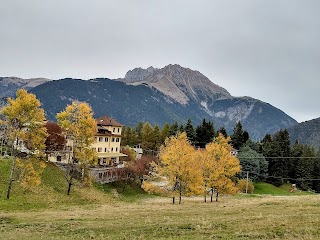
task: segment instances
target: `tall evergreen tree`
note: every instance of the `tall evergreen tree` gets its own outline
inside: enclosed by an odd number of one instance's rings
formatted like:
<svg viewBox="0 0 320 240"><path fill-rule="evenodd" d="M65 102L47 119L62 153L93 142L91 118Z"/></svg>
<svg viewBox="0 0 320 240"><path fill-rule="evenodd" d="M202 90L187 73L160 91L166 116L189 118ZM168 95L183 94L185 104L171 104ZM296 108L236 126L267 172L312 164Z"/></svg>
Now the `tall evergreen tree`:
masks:
<svg viewBox="0 0 320 240"><path fill-rule="evenodd" d="M143 125L142 132L142 144L141 144L143 149L148 150L152 150L154 149L155 141L154 129L153 128L150 124L151 123L147 122Z"/></svg>
<svg viewBox="0 0 320 240"><path fill-rule="evenodd" d="M166 138L170 136L170 127L168 123L166 123L161 130L160 135L160 141L161 145L164 144L164 143L166 139Z"/></svg>
<svg viewBox="0 0 320 240"><path fill-rule="evenodd" d="M291 152L291 156L292 158L290 162L291 162L291 166L289 174L290 179L291 178L296 178L296 174L297 164L301 157L303 153L303 148L305 147L296 140L292 148Z"/></svg>
<svg viewBox="0 0 320 240"><path fill-rule="evenodd" d="M161 144L160 141L160 129L158 125L155 125L153 129L154 141L154 143L153 150L156 151L158 150Z"/></svg>
<svg viewBox="0 0 320 240"><path fill-rule="evenodd" d="M317 155L317 157L314 162L313 177L315 179L320 179L320 152L318 152ZM312 189L314 190L318 193L320 193L320 180L313 180L313 184Z"/></svg>
<svg viewBox="0 0 320 240"><path fill-rule="evenodd" d="M312 179L314 175L314 162L315 164L314 158L316 155L315 151L312 147L308 146L304 146L303 148L303 152L300 158L298 159L295 173L298 185L302 188L302 189L307 190L311 189L313 186L312 187L313 182L310 180L306 180L308 179Z"/></svg>
<svg viewBox="0 0 320 240"><path fill-rule="evenodd" d="M188 140L193 143L195 142L195 138L196 136L194 128L192 124L192 123L191 119L188 119L188 120L185 127L184 128L184 132L186 132Z"/></svg>
<svg viewBox="0 0 320 240"><path fill-rule="evenodd" d="M170 136L176 136L178 132L179 128L178 124L179 123L175 122L170 126Z"/></svg>
<svg viewBox="0 0 320 240"><path fill-rule="evenodd" d="M142 142L142 129L144 124L141 122L139 122L135 127L134 129L136 133L137 139L137 141L140 145Z"/></svg>
<svg viewBox="0 0 320 240"><path fill-rule="evenodd" d="M270 156L270 158L268 158L269 164L269 174L270 176L274 176L274 178L269 178L269 179L274 185L279 186L283 184L283 178L284 178L288 177L290 172L293 170L290 169L290 165L288 162L288 158L286 157L289 157L291 152L290 145L290 141L289 134L287 130L279 130L274 136L272 140Z"/></svg>
<svg viewBox="0 0 320 240"><path fill-rule="evenodd" d="M196 138L195 145L201 148L204 148L208 143L212 142L215 136L215 131L213 123L209 121L210 122L206 122L206 121L204 118L202 122L196 129Z"/></svg>
<svg viewBox="0 0 320 240"><path fill-rule="evenodd" d="M227 132L225 128L226 127L220 127L218 130L216 135L218 136L220 132L220 134L222 134L226 139L228 136Z"/></svg>
<svg viewBox="0 0 320 240"><path fill-rule="evenodd" d="M263 181L266 179L268 171L268 163L262 154L260 154L249 147L247 146L243 146L245 147L242 147L240 152L238 155L238 159L239 157L241 168L240 177L244 179L246 177L247 171L249 174L249 178L253 181Z"/></svg>
<svg viewBox="0 0 320 240"><path fill-rule="evenodd" d="M244 134L243 128L241 122L239 121L234 128L233 133L233 135L231 137L232 146L236 149L238 149L239 150L244 144L247 139L245 139ZM249 136L246 137L249 138Z"/></svg>

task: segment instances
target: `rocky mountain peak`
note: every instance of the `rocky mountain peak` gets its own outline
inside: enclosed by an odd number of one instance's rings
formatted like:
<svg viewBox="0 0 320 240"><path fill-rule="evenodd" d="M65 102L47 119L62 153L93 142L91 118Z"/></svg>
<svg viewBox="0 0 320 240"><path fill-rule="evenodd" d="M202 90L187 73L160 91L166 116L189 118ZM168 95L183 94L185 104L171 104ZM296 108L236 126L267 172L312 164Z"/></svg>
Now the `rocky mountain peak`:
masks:
<svg viewBox="0 0 320 240"><path fill-rule="evenodd" d="M232 97L228 91L212 82L208 78L198 71L192 70L188 68L185 68L177 64L170 64L160 69L150 67L146 69L136 68L127 72L124 79L118 79L129 84L137 85L144 84L153 87L166 95L171 99L185 105L191 100L204 103L205 104L214 100L230 98Z"/></svg>

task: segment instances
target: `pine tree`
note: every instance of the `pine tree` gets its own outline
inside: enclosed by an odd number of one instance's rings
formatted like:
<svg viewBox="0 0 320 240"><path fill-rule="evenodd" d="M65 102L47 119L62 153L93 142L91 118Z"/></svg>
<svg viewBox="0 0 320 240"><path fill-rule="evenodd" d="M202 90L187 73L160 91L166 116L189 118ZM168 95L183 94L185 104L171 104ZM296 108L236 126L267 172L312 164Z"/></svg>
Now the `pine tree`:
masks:
<svg viewBox="0 0 320 240"><path fill-rule="evenodd" d="M228 136L227 132L225 128L225 127L220 127L222 128L219 128L216 135L218 136L220 132L220 134L222 134L226 139Z"/></svg>
<svg viewBox="0 0 320 240"><path fill-rule="evenodd" d="M138 143L139 144L143 143L142 142L142 129L144 124L141 122L139 122L135 127L134 129L136 134L136 140Z"/></svg>
<svg viewBox="0 0 320 240"><path fill-rule="evenodd" d="M196 142L195 141L195 134L196 136L195 132L194 127L193 127L191 119L188 119L188 120L185 127L184 128L184 132L186 132L188 140L192 143Z"/></svg>
<svg viewBox="0 0 320 240"><path fill-rule="evenodd" d="M315 151L312 147L308 146L303 146L303 151L301 157L297 160L295 175L296 179L312 179L314 176L314 162L315 164L314 158L316 155ZM297 182L300 187L305 190L310 190L313 186L313 182L309 180L298 180Z"/></svg>
<svg viewBox="0 0 320 240"><path fill-rule="evenodd" d="M154 145L153 149L154 151L158 151L159 148L161 144L160 141L160 129L158 125L155 125L153 129L154 139Z"/></svg>
<svg viewBox="0 0 320 240"><path fill-rule="evenodd" d="M237 157L239 158L241 167L241 171L240 176L243 180L246 176L247 172L249 172L249 178L253 181L257 182L258 181L263 181L266 179L268 172L268 163L264 157L264 156L247 146L243 146Z"/></svg>
<svg viewBox="0 0 320 240"><path fill-rule="evenodd" d="M178 123L176 122L174 122L170 127L169 135L172 136L176 136L178 132L179 128Z"/></svg>
<svg viewBox="0 0 320 240"><path fill-rule="evenodd" d="M316 179L320 179L320 152L317 153L317 157L314 162L313 178ZM313 180L313 184L312 189L316 191L314 192L320 193L320 180Z"/></svg>
<svg viewBox="0 0 320 240"><path fill-rule="evenodd" d="M287 157L289 157L291 153L290 144L289 134L287 130L279 130L274 136L272 140L271 147L270 158L268 158L269 164L269 169L268 171L270 176L274 176L274 178L269 178L268 180L272 183L277 186L279 186L283 184L283 178L284 178L288 177L290 172L292 171L289 167L291 166L289 165Z"/></svg>
<svg viewBox="0 0 320 240"><path fill-rule="evenodd" d="M239 121L234 128L233 133L233 135L231 137L232 146L236 149L238 150L244 145L246 140L244 134L243 128L241 122Z"/></svg>
<svg viewBox="0 0 320 240"><path fill-rule="evenodd" d="M212 122L206 122L206 120L204 118L202 122L196 129L196 137L195 144L197 147L204 148L208 143L212 142L215 136L215 130Z"/></svg>
<svg viewBox="0 0 320 240"><path fill-rule="evenodd" d="M143 125L142 132L142 144L141 144L143 149L149 151L150 155L152 152L150 152L154 149L155 145L155 139L154 130L152 126L151 126L149 122L147 122Z"/></svg>
<svg viewBox="0 0 320 240"><path fill-rule="evenodd" d="M164 144L164 143L166 139L166 138L170 136L170 127L168 123L166 123L163 127L160 133L160 145Z"/></svg>

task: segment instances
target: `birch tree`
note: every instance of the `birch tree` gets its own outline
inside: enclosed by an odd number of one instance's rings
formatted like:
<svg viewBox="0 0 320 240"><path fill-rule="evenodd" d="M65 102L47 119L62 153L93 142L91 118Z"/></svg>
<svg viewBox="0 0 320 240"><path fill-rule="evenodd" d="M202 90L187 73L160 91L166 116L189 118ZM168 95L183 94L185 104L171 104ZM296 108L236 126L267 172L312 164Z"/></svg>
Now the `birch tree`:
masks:
<svg viewBox="0 0 320 240"><path fill-rule="evenodd" d="M69 156L69 168L67 171L67 176L68 188L67 193L69 196L71 189L72 184L73 186L73 181L78 171L81 173L81 181L87 184L91 184L90 174L89 167L96 164L97 160L97 155L95 151L91 146L94 142L94 135L96 132L96 122L93 117L93 113L91 107L87 103L83 103L72 102L72 104L66 107L65 111L61 112L57 114L58 123L64 130L65 134L70 142L72 143L72 154L68 155L73 157L71 159Z"/></svg>
<svg viewBox="0 0 320 240"><path fill-rule="evenodd" d="M38 160L44 156L45 142L47 136L46 129L44 126L45 116L44 110L42 109L39 101L34 94L30 94L25 89L19 89L16 94L16 99L8 98L8 105L2 108L1 112L5 117L4 123L7 133L7 137L11 144L12 148L12 153L24 152L24 154L19 154L19 158L14 153L11 169L9 182L8 184L7 197L9 200L13 180L16 167L19 172L19 179L22 187L28 190L38 186L41 182L41 178L40 176L45 167L45 163Z"/></svg>
<svg viewBox="0 0 320 240"><path fill-rule="evenodd" d="M160 152L159 156L161 161L157 169L160 175L167 177L168 185L171 186L173 191L179 193L179 204L181 204L181 200L182 194L187 194L197 193L199 189L199 185L201 184L200 172L194 157L195 149L188 140L186 133L182 133L177 136L173 136L166 139L165 144L160 148ZM173 204L175 198L173 196Z"/></svg>
<svg viewBox="0 0 320 240"><path fill-rule="evenodd" d="M230 154L232 148L229 144L230 138L226 138L220 133L211 143L207 144L205 150L199 150L198 156L199 160L203 185L203 191L209 188L211 191L211 200L212 202L213 192L216 191L216 202L218 199L218 194L222 193L234 194L237 190L234 183L231 178L236 174L240 172L240 164L238 159L234 156Z"/></svg>

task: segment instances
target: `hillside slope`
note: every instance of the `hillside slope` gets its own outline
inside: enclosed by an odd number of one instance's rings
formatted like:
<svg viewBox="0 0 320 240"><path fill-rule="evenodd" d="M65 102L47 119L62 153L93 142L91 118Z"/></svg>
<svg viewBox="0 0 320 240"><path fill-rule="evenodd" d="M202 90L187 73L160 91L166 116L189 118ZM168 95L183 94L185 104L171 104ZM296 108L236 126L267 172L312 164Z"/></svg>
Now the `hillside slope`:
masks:
<svg viewBox="0 0 320 240"><path fill-rule="evenodd" d="M0 98L3 97L11 97L15 96L16 91L20 88L25 88L23 89L29 90L35 87L44 83L52 80L44 78L39 78L25 79L14 77L0 77Z"/></svg>
<svg viewBox="0 0 320 240"><path fill-rule="evenodd" d="M288 129L292 144L297 139L300 143L309 145L314 146L318 149L320 150L320 118L319 118L303 122L293 126Z"/></svg>
<svg viewBox="0 0 320 240"><path fill-rule="evenodd" d="M95 79L91 80L63 79L63 80L48 82L38 86L31 90L40 99L47 114L48 119L55 120L55 114L65 109L65 106L75 100L88 102L94 110L95 117L106 115L111 116L126 125L134 126L140 121L148 121L152 124L157 124L162 126L166 123L172 123L175 121L185 123L189 117L195 125L199 125L203 118L214 122L215 127L225 126L227 130L231 133L237 121L242 121L244 128L248 130L252 138L257 139L261 138L267 133L272 133L282 128L286 128L297 122L291 118L280 110L268 104L249 97L237 98L220 97L214 100L213 98L204 104L188 96L188 102L184 104L174 100L169 96L151 86L142 84L136 85L127 84L120 81L115 81L108 79Z"/></svg>

